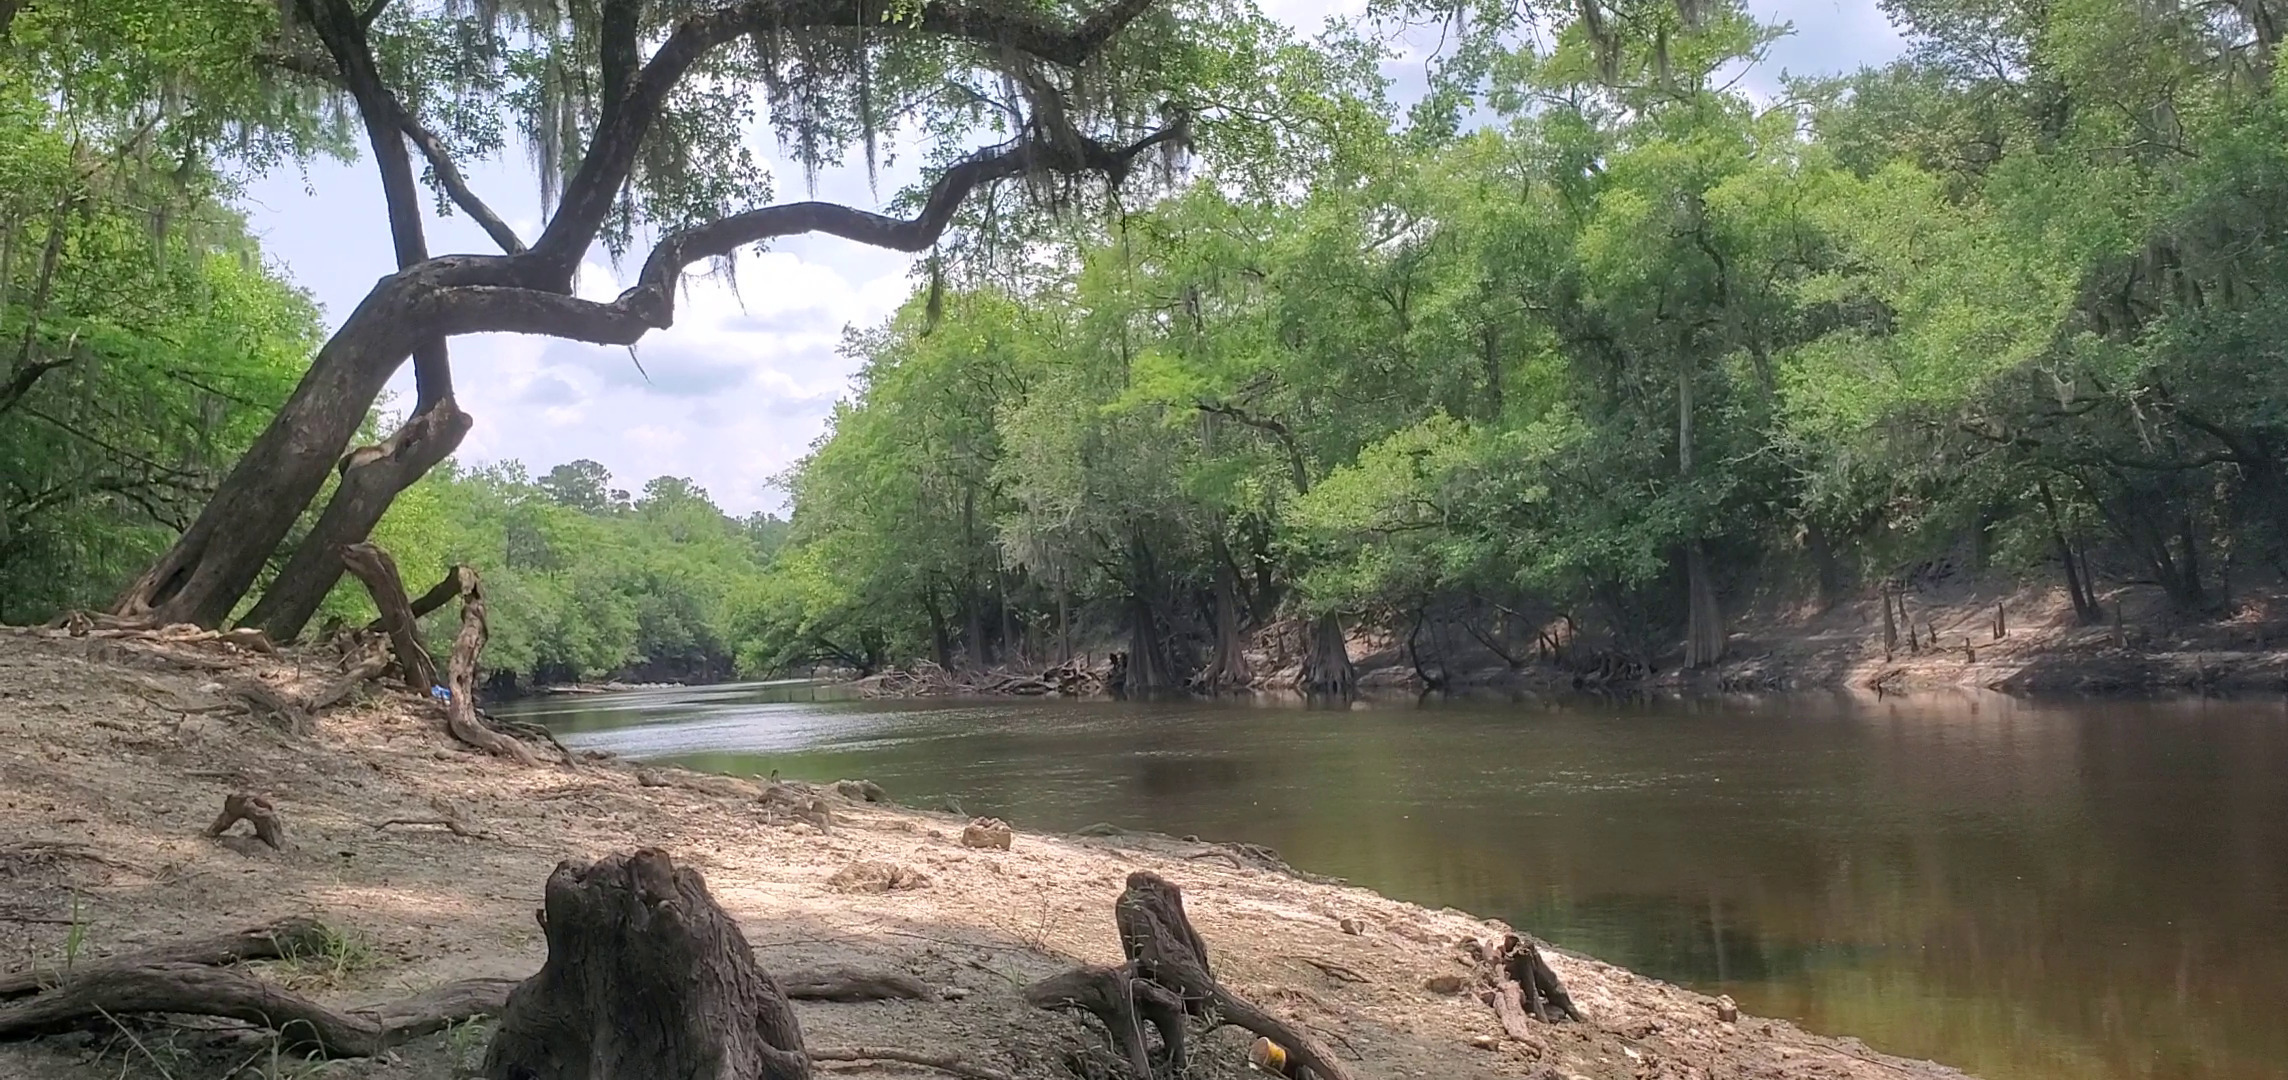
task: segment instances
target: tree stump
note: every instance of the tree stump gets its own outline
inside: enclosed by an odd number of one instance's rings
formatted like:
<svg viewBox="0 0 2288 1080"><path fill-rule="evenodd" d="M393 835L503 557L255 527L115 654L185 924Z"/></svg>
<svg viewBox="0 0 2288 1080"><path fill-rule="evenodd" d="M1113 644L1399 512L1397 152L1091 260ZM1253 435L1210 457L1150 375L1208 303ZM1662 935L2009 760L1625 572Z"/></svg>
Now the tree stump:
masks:
<svg viewBox="0 0 2288 1080"><path fill-rule="evenodd" d="M717 1080L809 1080L810 1070L799 1025L782 987L760 968L735 921L716 904L696 870L677 867L665 852L649 848L587 864L561 863L546 883L543 916L549 955L542 969L511 992L483 1066L486 1080L648 1080L665 1077Z"/></svg>

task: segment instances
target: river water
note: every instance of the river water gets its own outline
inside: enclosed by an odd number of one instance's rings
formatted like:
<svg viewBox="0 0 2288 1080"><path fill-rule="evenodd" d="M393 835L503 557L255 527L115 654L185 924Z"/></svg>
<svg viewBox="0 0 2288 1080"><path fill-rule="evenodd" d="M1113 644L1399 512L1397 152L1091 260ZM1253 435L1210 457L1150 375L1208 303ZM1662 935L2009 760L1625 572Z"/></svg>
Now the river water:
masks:
<svg viewBox="0 0 2288 1080"><path fill-rule="evenodd" d="M833 687L770 684L541 699L501 710L548 722L568 743L715 771L814 780L869 777L902 802L934 806L945 796L1028 829L1063 832L1094 823L1272 845L1291 863L1413 901L1501 918L1573 949L1883 1049L1955 1065L1993 1080L2274 1080L2288 1076L2288 702L2028 702L1987 695L1886 699L1800 695L1631 702L1467 700L1309 708L1299 703L838 700Z"/></svg>

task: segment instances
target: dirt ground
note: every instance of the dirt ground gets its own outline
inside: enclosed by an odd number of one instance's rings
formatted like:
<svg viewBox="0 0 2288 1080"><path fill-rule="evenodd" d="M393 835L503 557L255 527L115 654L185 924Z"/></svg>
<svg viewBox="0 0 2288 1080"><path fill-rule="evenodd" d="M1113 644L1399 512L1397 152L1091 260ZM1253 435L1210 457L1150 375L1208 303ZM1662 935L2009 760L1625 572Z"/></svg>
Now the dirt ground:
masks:
<svg viewBox="0 0 2288 1080"><path fill-rule="evenodd" d="M534 913L553 865L650 844L699 869L770 971L841 965L898 969L948 991L942 1000L798 1005L809 1044L955 1052L1022 1078L1072 1078L1063 1048L1099 1041L1080 1021L1024 1006L1020 987L1076 963L1119 960L1111 907L1129 871L1148 868L1178 883L1220 975L1233 989L1309 1027L1367 1078L1960 1078L1962 1074L1756 1017L1720 1022L1713 1000L1577 955L1551 957L1589 1022L1537 1027L1534 1043L1507 1039L1485 1004L1425 988L1432 976L1468 973L1461 947L1505 928L1454 910L1435 911L1250 865L1216 845L1151 836L1059 837L1017 833L1011 851L963 848L958 818L833 797L824 829L774 808L749 781L609 763L525 768L449 743L434 704L380 687L316 717L303 734L229 706L228 680L256 676L282 686L331 674L317 653L295 661L245 655L219 643L168 646L0 628L0 971L39 969L304 913L321 917L339 936L322 955L265 965L265 975L338 1005L383 1001L464 976L530 974L545 956ZM0 1045L0 1078L443 1077L469 1074L488 1036L481 1022L407 1045L380 1059L309 1063L280 1056L275 1041L178 1018ZM228 792L265 793L285 817L286 851L202 835ZM836 873L871 859L919 872L919 886L872 893L833 886ZM1197 1077L1240 1076L1245 1039L1228 1030L1203 1045ZM392 818L438 817L443 806L485 834L466 838L429 826L375 827ZM907 1066L829 1065L822 1076L938 1076Z"/></svg>

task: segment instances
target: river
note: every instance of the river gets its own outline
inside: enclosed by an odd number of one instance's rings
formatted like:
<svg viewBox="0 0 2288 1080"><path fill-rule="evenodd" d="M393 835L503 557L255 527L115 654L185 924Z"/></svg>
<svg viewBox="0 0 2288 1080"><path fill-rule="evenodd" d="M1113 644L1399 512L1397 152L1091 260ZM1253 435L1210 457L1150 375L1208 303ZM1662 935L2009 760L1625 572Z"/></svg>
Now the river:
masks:
<svg viewBox="0 0 2288 1080"><path fill-rule="evenodd" d="M900 801L934 807L945 797L1032 830L1067 831L1095 823L1271 845L1293 864L1412 901L1501 918L1560 944L1826 1032L1857 1035L1883 1051L1935 1059L1995 1080L2274 1080L2288 1076L2288 702L2023 701L1988 695L1893 699L1796 695L1617 702L1473 700L1367 703L1334 709L1244 702L861 701L809 684L766 684L539 699L500 710L547 722L568 744L717 771L816 780L869 777Z"/></svg>

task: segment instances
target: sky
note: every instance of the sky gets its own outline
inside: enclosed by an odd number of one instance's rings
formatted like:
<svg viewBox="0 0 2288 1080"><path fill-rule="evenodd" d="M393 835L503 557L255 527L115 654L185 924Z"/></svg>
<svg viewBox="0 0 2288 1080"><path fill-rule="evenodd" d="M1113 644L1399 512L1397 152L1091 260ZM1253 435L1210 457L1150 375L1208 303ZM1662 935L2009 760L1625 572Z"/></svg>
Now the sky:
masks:
<svg viewBox="0 0 2288 1080"><path fill-rule="evenodd" d="M690 278L670 329L651 333L631 351L535 337L484 335L456 338L452 345L457 400L476 422L455 458L466 466L518 459L537 475L559 463L584 458L602 463L628 491L659 474L689 477L729 513L785 512L785 496L773 481L822 435L833 403L846 394L859 361L839 354L844 329L880 323L910 294L912 258L831 238L796 237L741 257L735 290L722 280ZM336 326L381 276L394 268L379 184L369 162L319 162L258 178L247 190L244 207L269 256L322 305L328 328ZM1839 72L1892 60L1904 46L1873 0L1749 0L1756 15L1794 28L1744 80L1751 93L1776 90L1781 75ZM773 163L780 198L815 197L870 208L919 176L909 167L887 167L872 187L859 164L820 172L814 196L805 191L801 170L764 137L757 146ZM537 181L522 154L512 149L501 160L460 162L473 188L528 241L537 235L541 211ZM1308 33L1331 17L1352 18L1363 12L1363 0L1265 0L1266 11ZM429 220L431 252L498 250L465 216ZM621 269L596 260L583 265L582 296L609 300L642 261L639 252ZM1396 60L1386 69L1399 95L1422 82L1421 59ZM389 384L393 402L412 401L409 367Z"/></svg>

